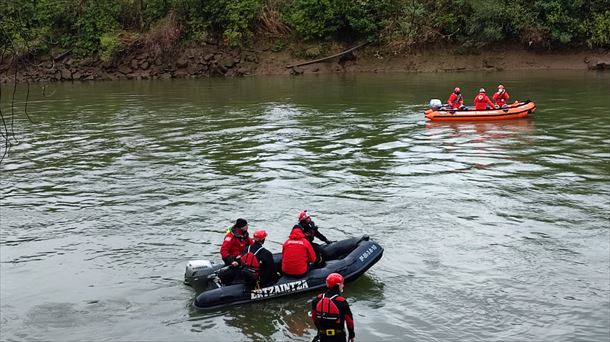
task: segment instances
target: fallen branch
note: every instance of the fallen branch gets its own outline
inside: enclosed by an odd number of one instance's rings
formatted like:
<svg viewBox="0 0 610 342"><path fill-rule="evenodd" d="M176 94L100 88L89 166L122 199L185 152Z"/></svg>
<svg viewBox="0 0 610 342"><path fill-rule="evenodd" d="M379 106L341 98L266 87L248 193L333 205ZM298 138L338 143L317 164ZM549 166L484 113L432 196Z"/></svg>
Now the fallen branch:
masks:
<svg viewBox="0 0 610 342"><path fill-rule="evenodd" d="M296 64L290 65L286 67L288 69L306 65L317 63L332 59L343 55L351 52L355 50L368 44L370 42L365 42L356 46L344 51L334 55L314 60Z"/></svg>
<svg viewBox="0 0 610 342"><path fill-rule="evenodd" d="M58 60L62 58L68 54L73 50L71 49L69 49L65 51L57 56L56 57L52 56L53 61L54 61Z"/></svg>

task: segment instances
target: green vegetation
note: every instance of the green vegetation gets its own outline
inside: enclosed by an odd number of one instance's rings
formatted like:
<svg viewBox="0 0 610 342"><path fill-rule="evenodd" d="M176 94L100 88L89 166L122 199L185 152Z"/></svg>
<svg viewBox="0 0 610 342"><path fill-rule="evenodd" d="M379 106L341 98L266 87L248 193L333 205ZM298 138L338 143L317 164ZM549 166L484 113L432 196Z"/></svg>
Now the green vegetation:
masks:
<svg viewBox="0 0 610 342"><path fill-rule="evenodd" d="M316 42L373 40L394 50L432 44L446 44L472 49L509 42L517 42L538 48L595 47L610 47L610 0L161 0L9 0L0 2L0 46L20 55L45 53L50 51L71 49L75 54L82 56L97 54L106 61L135 43L159 51L168 51L183 42L217 39L230 46L249 46L255 37L266 36L275 41L274 50L280 50L289 42L304 41Z"/></svg>

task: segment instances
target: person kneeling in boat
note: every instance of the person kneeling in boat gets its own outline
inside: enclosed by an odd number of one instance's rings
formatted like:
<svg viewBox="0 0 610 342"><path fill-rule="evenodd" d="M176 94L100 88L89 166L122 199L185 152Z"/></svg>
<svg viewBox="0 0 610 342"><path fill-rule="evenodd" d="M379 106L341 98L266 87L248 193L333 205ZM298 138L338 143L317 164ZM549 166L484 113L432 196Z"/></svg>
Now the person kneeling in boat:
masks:
<svg viewBox="0 0 610 342"><path fill-rule="evenodd" d="M289 276L296 277L303 277L307 272L309 267L309 263L314 263L316 259L316 255L311 245L300 228L295 226L292 230L288 238L283 245L282 254L282 273Z"/></svg>
<svg viewBox="0 0 610 342"><path fill-rule="evenodd" d="M264 287L273 283L277 280L276 275L275 265L272 254L267 249L263 247L267 234L265 230L258 230L253 234L254 240L252 244L245 247L242 254L233 261L228 267L221 270L218 275L224 285L229 285L243 283L253 288Z"/></svg>
<svg viewBox="0 0 610 342"><path fill-rule="evenodd" d="M355 337L353 316L348 303L345 298L341 296L344 288L344 280L343 276L337 273L331 273L326 279L328 290L318 295L312 302L311 317L318 331L317 340L321 342L325 342L346 341L345 325L347 325L348 335L348 341L353 342Z"/></svg>
<svg viewBox="0 0 610 342"><path fill-rule="evenodd" d="M315 237L328 244L332 242L324 236L319 230L319 229L312 220L307 210L304 210L299 213L298 219L298 223L292 228L300 228L306 238L310 243L316 255L316 264L322 264L325 259L325 255L321 249L319 244L313 242Z"/></svg>
<svg viewBox="0 0 610 342"><path fill-rule="evenodd" d="M451 108L452 109L456 109L463 110L466 108L463 104L463 97L461 94L461 90L459 87L455 87L453 92L448 99L448 103Z"/></svg>
<svg viewBox="0 0 610 342"><path fill-rule="evenodd" d="M474 99L474 103L476 111L477 110L484 110L494 108L500 108L497 106L495 106L485 93L485 89L484 88L480 88L479 93Z"/></svg>
<svg viewBox="0 0 610 342"><path fill-rule="evenodd" d="M248 236L248 224L246 220L242 218L238 218L235 223L227 232L220 250L221 257L225 264L225 266L230 266L237 267L240 263L235 259L241 255L245 247L252 244L253 240Z"/></svg>
<svg viewBox="0 0 610 342"><path fill-rule="evenodd" d="M498 84L498 91L494 93L492 97L496 104L498 106L502 108L508 108L507 101L510 97L504 86L500 84L499 86Z"/></svg>

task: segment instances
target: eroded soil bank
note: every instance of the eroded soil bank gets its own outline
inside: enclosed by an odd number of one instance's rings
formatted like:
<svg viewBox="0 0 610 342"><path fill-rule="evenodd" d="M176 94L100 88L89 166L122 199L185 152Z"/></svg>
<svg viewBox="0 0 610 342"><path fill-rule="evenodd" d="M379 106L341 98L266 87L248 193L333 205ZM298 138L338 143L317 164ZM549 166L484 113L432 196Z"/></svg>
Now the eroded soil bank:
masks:
<svg viewBox="0 0 610 342"><path fill-rule="evenodd" d="M445 49L422 49L405 53L390 52L373 45L366 46L344 55L318 63L290 68L288 66L339 53L349 47L336 46L325 51L325 55L308 53L306 49L288 48L278 51L271 44L260 43L253 49L228 48L214 44L193 45L169 52L155 54L141 49L125 53L119 58L105 62L95 57L78 58L69 51L43 56L35 57L21 63L8 64L11 60L5 58L5 63L0 66L0 82L23 81L35 82L89 80L154 79L215 77L238 77L242 76L317 73L390 72L445 72L483 70L487 71L502 70L587 69L610 70L610 54L608 50L533 51L519 46L490 49L474 53L461 53L457 50Z"/></svg>

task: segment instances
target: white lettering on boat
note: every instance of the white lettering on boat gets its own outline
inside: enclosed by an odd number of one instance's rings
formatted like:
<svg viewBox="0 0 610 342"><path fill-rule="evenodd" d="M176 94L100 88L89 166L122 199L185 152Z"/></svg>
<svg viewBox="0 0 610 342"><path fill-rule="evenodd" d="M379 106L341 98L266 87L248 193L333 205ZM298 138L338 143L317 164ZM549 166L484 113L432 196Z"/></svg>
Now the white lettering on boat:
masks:
<svg viewBox="0 0 610 342"><path fill-rule="evenodd" d="M285 293L294 292L300 290L307 289L308 285L306 279L298 281L276 285L263 288L259 289L255 289L251 291L251 299L256 299L274 296Z"/></svg>
<svg viewBox="0 0 610 342"><path fill-rule="evenodd" d="M375 245L373 245L363 253L359 258L360 261L362 262L367 258L376 250L377 250L377 246Z"/></svg>

